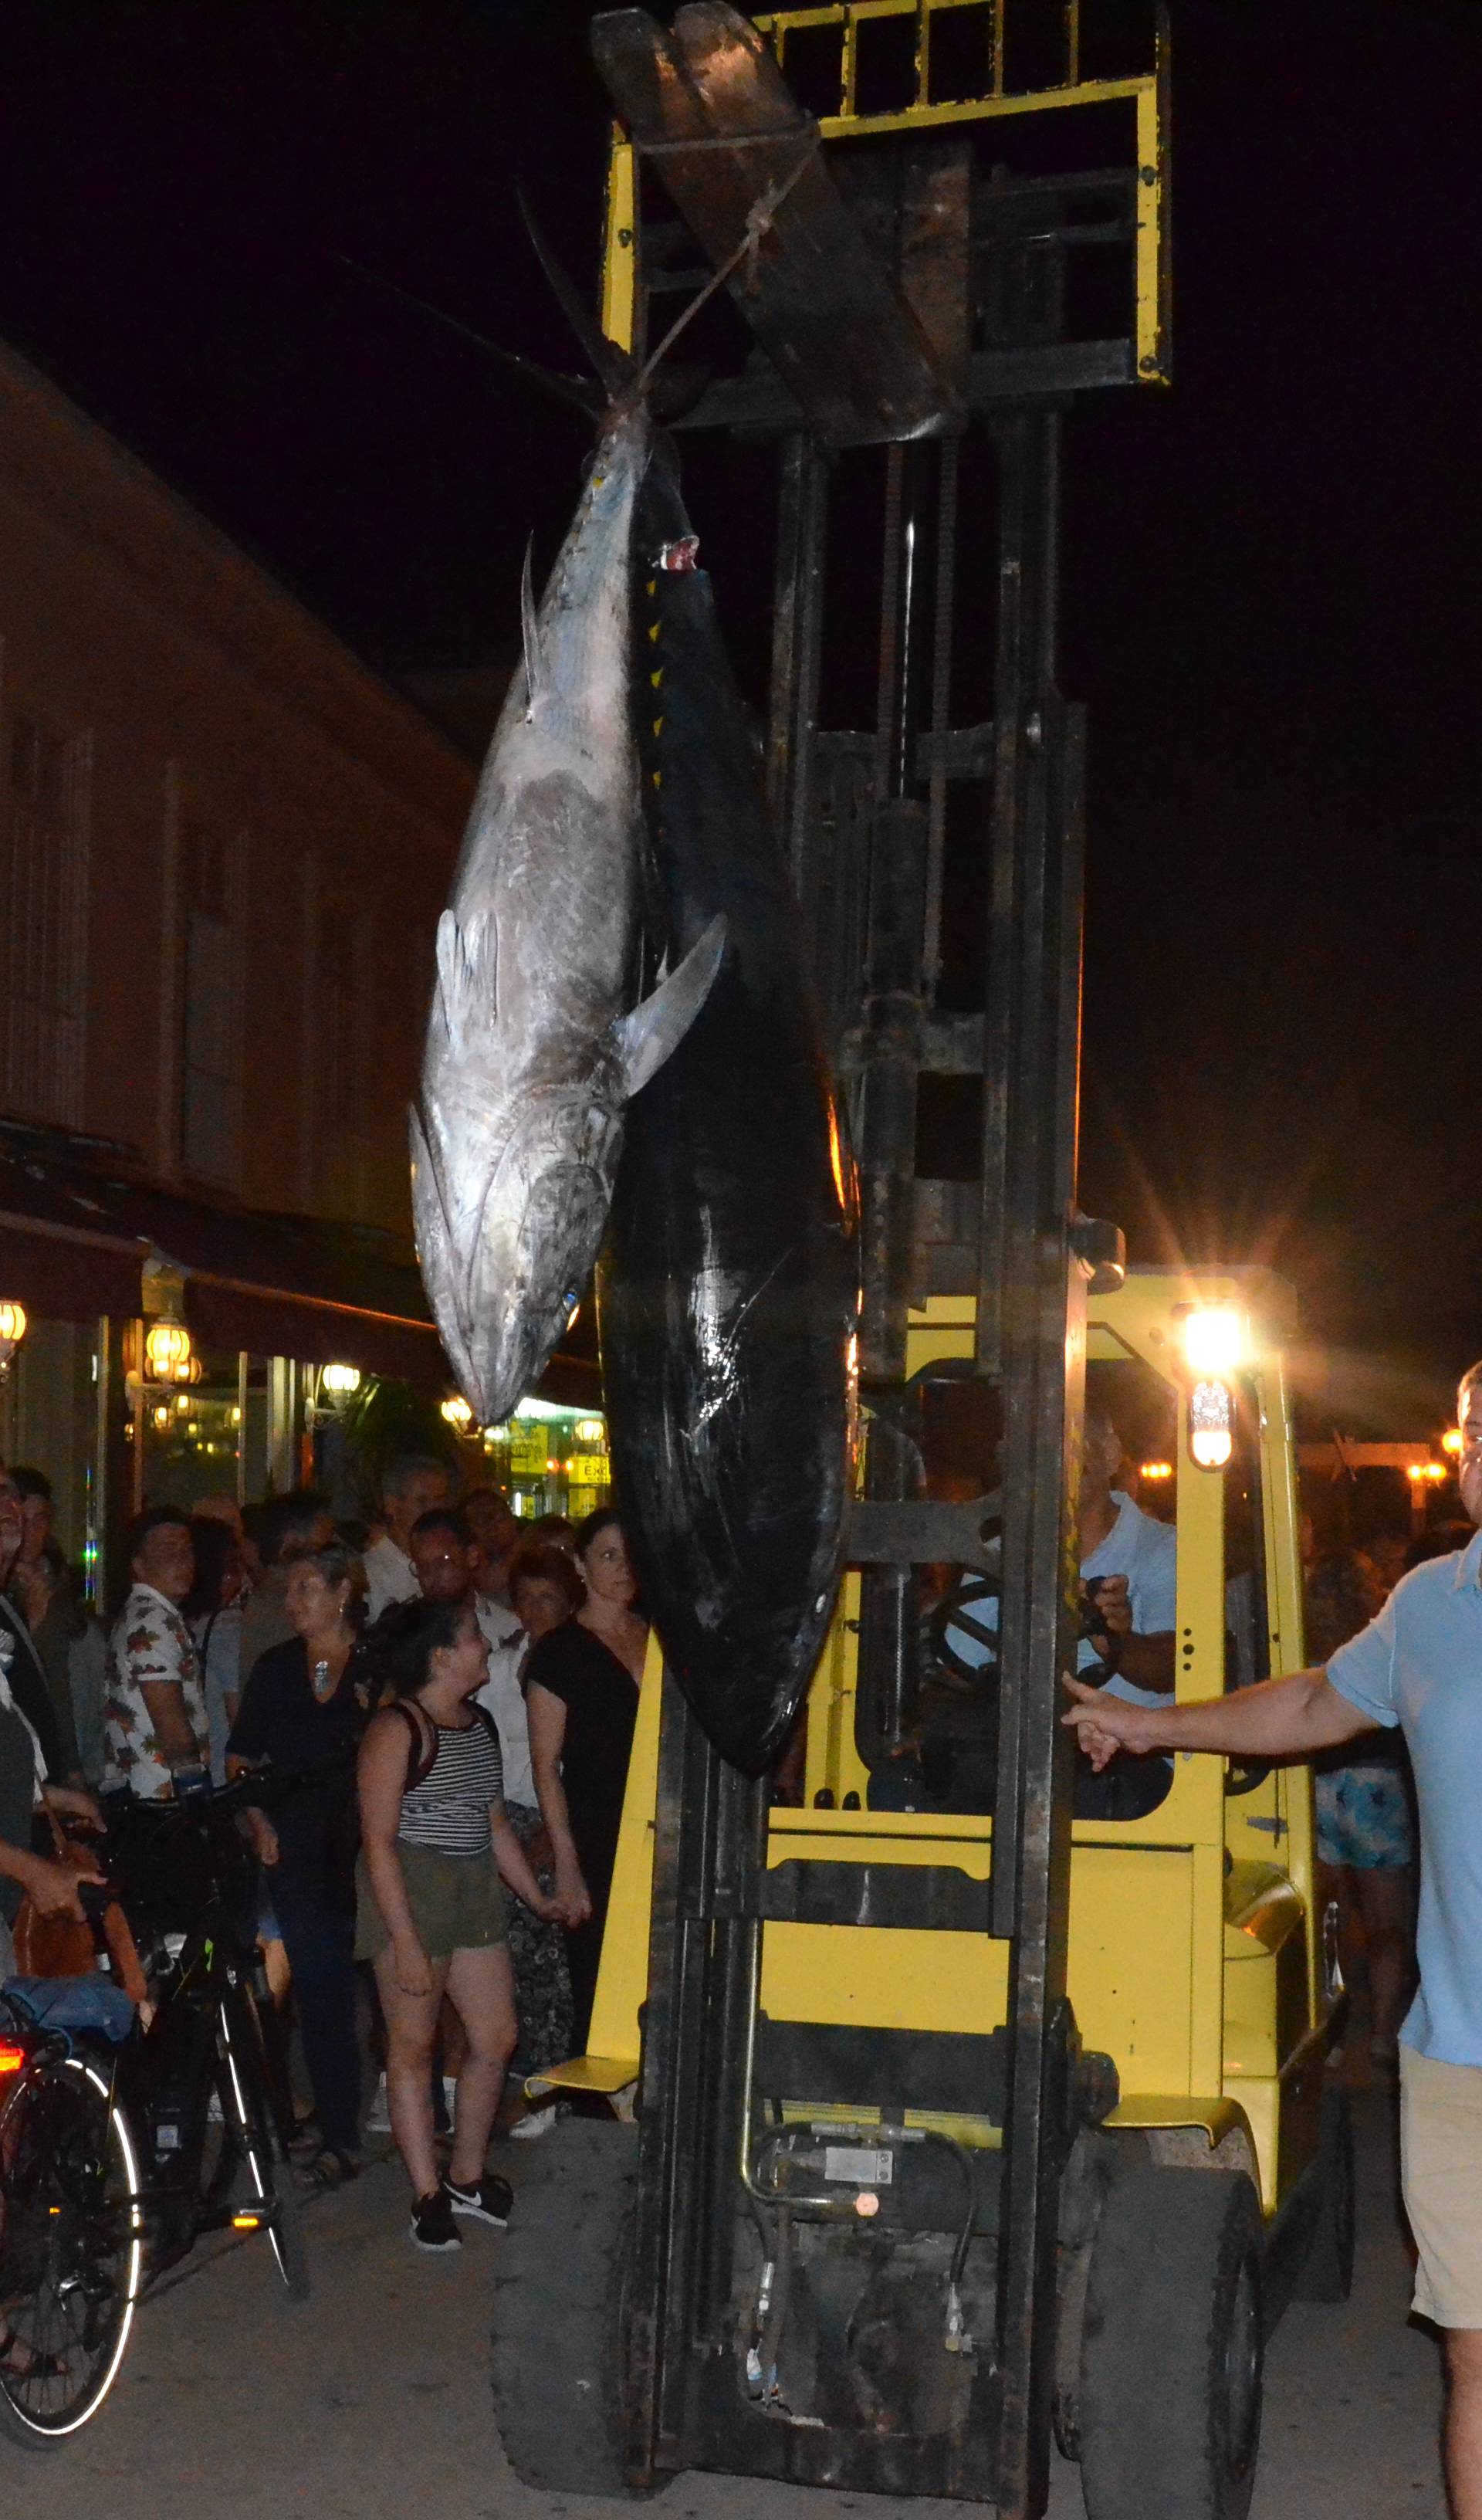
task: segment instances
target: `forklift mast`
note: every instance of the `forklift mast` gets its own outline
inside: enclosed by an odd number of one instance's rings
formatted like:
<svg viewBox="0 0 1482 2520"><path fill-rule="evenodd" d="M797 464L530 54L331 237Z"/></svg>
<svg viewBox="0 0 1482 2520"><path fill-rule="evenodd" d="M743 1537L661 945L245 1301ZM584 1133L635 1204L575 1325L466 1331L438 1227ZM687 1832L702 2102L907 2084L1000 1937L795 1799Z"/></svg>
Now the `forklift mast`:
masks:
<svg viewBox="0 0 1482 2520"><path fill-rule="evenodd" d="M848 1084L864 1223L861 1390L869 1433L848 1558L861 1570L858 1751L875 1777L910 1744L917 1707L917 1566L1001 1564L997 1783L986 1932L1010 1946L1007 2029L955 2038L951 2085L1003 2094L996 2336L979 2344L972 2447L923 2473L920 2441L823 2422L792 2432L770 2472L888 2492L974 2493L1015 2520L1048 2498L1057 2188L1087 2074L1065 1992L1070 1818L1068 1738L1056 1719L1078 1629L1076 1525L1088 1287L1118 1282L1121 1236L1082 1216L1076 1202L1084 719L1055 688L1059 457L1064 419L1078 396L1169 378L1166 42L1150 14L1141 66L1112 73L1094 49L1105 28L1091 0L837 0L746 20L706 0L662 27L642 9L598 19L593 48L617 117L607 188L603 321L609 337L647 352L681 306L726 273L717 338L741 349L678 424L776 450L777 546L766 776L811 938L832 1054ZM724 1764L667 1683L660 1744L636 2218L626 2297L625 2454L633 2483L693 2463L757 2468L731 2378L739 2204L752 2188L760 2062L774 2026L758 2013L769 1790ZM908 1313L943 1292L975 1296L974 1378L984 1417L984 1493L964 1504L921 1492L922 1377L907 1378ZM928 2039L840 2063L845 2032L790 2023L796 2089L904 2113L951 2103ZM872 725L826 724L832 660L855 641L866 538L878 624ZM954 1181L921 1176L917 1159L941 1114L974 1148Z"/></svg>

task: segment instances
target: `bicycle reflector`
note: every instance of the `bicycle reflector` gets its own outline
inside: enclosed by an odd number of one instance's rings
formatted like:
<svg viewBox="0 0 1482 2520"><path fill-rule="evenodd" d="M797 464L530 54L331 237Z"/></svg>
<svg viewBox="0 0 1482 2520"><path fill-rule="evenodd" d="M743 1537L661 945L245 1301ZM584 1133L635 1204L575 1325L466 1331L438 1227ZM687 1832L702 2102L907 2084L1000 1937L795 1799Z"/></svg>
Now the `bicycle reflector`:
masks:
<svg viewBox="0 0 1482 2520"><path fill-rule="evenodd" d="M261 2228L262 2217L259 2213L250 2211L237 2212L232 2216L232 2228L245 2231L255 2230Z"/></svg>
<svg viewBox="0 0 1482 2520"><path fill-rule="evenodd" d="M11 2042L0 2042L0 2076L21 2071L26 2062L26 2051L21 2045Z"/></svg>

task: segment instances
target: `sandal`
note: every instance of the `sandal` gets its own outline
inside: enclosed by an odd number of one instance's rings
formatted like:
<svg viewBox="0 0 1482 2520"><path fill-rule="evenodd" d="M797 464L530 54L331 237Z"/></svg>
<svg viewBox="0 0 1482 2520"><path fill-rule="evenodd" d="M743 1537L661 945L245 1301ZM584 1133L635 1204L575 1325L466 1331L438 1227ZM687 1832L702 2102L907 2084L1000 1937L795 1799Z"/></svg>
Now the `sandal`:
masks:
<svg viewBox="0 0 1482 2520"><path fill-rule="evenodd" d="M40 2353L29 2345L12 2328L8 2326L0 2333L0 2366L9 2377L24 2380L49 2379L64 2376L67 2367L64 2362L55 2355ZM18 2350L29 2359L21 2363L13 2359Z"/></svg>
<svg viewBox="0 0 1482 2520"><path fill-rule="evenodd" d="M295 2172L295 2182L302 2189L318 2192L328 2192L360 2176L361 2164L354 2156L325 2144L309 2162Z"/></svg>

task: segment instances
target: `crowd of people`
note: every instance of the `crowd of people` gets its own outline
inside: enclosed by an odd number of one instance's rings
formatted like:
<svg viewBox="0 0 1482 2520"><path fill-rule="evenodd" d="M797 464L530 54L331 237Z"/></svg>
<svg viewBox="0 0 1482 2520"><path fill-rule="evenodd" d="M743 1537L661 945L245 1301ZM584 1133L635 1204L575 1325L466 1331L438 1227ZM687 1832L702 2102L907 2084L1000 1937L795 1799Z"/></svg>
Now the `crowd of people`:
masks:
<svg viewBox="0 0 1482 2520"><path fill-rule="evenodd" d="M274 1780L242 1820L260 1863L259 1933L271 1995L296 2020L311 2101L294 2132L300 2181L323 2188L358 2175L365 2132L390 2128L413 2186L411 2236L424 2249L457 2249L459 2216L504 2224L513 2191L486 2164L495 2128L518 2139L550 2131L561 2109L516 2096L525 2079L586 2048L648 1636L619 1516L604 1508L575 1527L557 1514L521 1524L497 1487L456 1497L444 1462L408 1455L389 1466L376 1526L337 1525L325 1498L305 1489L243 1508L229 1496L145 1509L125 1534L126 1595L110 1628L88 1609L52 1534L52 1489L39 1469L0 1470L0 1976L11 1962L5 1940L23 1893L43 1912L75 1912L77 1875L46 1852L44 1805L103 1813L262 1771ZM381 2073L366 2116L365 2054Z"/></svg>

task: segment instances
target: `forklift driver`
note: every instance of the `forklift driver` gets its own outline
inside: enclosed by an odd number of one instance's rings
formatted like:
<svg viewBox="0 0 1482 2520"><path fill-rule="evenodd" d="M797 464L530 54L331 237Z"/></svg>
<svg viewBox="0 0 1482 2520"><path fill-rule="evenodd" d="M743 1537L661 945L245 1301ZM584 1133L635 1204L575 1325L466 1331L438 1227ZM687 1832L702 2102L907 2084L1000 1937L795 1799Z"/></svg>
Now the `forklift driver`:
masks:
<svg viewBox="0 0 1482 2520"><path fill-rule="evenodd" d="M1144 1512L1127 1493L1111 1485L1125 1453L1121 1438L1106 1412L1088 1406L1085 1421L1079 1513L1080 1573L1088 1598L1088 1631L1079 1659L1082 1667L1095 1659L1112 1668L1103 1685L1114 1693L1140 1704L1157 1704L1174 1687L1177 1543L1174 1529Z"/></svg>
<svg viewBox="0 0 1482 2520"><path fill-rule="evenodd" d="M1175 1530L1144 1512L1129 1494L1111 1484L1125 1454L1122 1439L1106 1411L1088 1404L1085 1420L1079 1507L1079 1553L1085 1619L1078 1647L1078 1671L1084 1682L1143 1708L1166 1704L1174 1688L1177 1542ZM1074 1817L1084 1820L1128 1820L1145 1817L1167 1796L1172 1762L1156 1756L1123 1763L1104 1774L1093 1771L1089 1759L1076 1758ZM962 1662L982 1664L989 1658L990 1646L965 1630L950 1627L947 1634ZM996 1625L997 1601L980 1603L977 1615L984 1626Z"/></svg>

